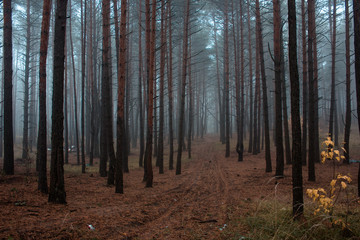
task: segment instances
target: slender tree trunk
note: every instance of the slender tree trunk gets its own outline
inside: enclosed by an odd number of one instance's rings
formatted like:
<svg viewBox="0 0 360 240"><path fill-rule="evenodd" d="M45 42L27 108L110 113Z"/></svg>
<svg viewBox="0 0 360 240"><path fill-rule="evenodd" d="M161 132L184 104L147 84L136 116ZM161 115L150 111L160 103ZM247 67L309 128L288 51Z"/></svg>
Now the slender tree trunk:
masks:
<svg viewBox="0 0 360 240"><path fill-rule="evenodd" d="M115 176L115 193L123 193L123 175L122 166L124 155L126 152L126 145L124 140L126 140L125 135L125 131L124 116L125 112L124 109L125 87L126 79L125 81L126 73L126 36L127 28L126 30L127 20L126 16L127 10L127 0L121 0L121 11L120 34L119 44L118 74L118 94L117 117L117 152ZM114 0L114 9L117 9L117 0Z"/></svg>
<svg viewBox="0 0 360 240"><path fill-rule="evenodd" d="M273 0L274 28L274 54L275 76L275 115L276 149L276 170L275 177L283 177L284 173L284 157L283 140L282 117L282 96L281 89L282 91L281 66L281 29L280 0Z"/></svg>
<svg viewBox="0 0 360 240"><path fill-rule="evenodd" d="M158 145L158 149L157 160L159 164L159 173L162 174L164 173L164 118L164 92L165 70L165 53L166 47L165 49L166 40L165 11L165 1L161 0L161 29L160 33L161 37L160 50L160 85L159 114L159 128Z"/></svg>
<svg viewBox="0 0 360 240"><path fill-rule="evenodd" d="M349 0L345 0L345 24L346 31L345 35L346 55L346 111L345 116L346 114L345 123L344 144L344 150L345 148L344 154L345 158L344 163L349 163L349 150L350 152L349 145L350 138L351 122L351 73L350 66L351 68L350 53L350 30L349 9Z"/></svg>
<svg viewBox="0 0 360 240"><path fill-rule="evenodd" d="M146 0L145 4L146 8L146 36L147 60L147 66L148 92L148 101L147 122L148 120L147 129L147 137L145 155L144 161L146 162L144 179L146 180L146 187L152 187L153 183L152 156L152 150L153 126L153 108L154 104L153 100L154 94L154 85L155 73L154 75L155 67L155 52L156 28L156 0L152 0L152 14L150 17L150 4L149 0Z"/></svg>
<svg viewBox="0 0 360 240"><path fill-rule="evenodd" d="M186 5L184 21L183 45L183 58L182 62L181 89L180 115L179 119L178 140L178 150L176 168L176 175L182 174L181 173L181 161L183 145L184 131L185 108L185 89L187 73L188 51L188 42L189 32L190 4L190 0L186 0Z"/></svg>
<svg viewBox="0 0 360 240"><path fill-rule="evenodd" d="M218 47L217 38L217 30L215 26L214 33L215 52L216 64L216 68L217 88L218 97L219 109L219 115L220 122L219 120L220 136L220 141L223 143L225 143L225 127L223 103L221 94L220 75ZM215 24L216 22L215 15L213 15L213 20Z"/></svg>
<svg viewBox="0 0 360 240"><path fill-rule="evenodd" d="M191 70L191 37L189 37L189 57L190 55L188 62L188 79L189 83L188 88L188 100L189 98L188 105L188 136L187 134L188 140L188 148L187 146L188 154L188 158L191 159L191 143L192 137L191 139L193 124L193 82Z"/></svg>
<svg viewBox="0 0 360 240"><path fill-rule="evenodd" d="M103 41L102 48L103 46L102 59L102 70L101 93L101 118L100 147L100 169L99 167L100 176L105 177L107 176L108 144L110 143L107 142L108 138L107 125L107 101L108 87L110 75L109 70L109 65L110 57L109 59L110 37L110 24L109 20L110 16L110 0L102 0L102 11L103 25L102 23L103 31Z"/></svg>
<svg viewBox="0 0 360 240"><path fill-rule="evenodd" d="M355 73L356 83L357 103L357 109L358 119L359 133L360 131L360 80L360 0L354 0L353 2L354 22L354 39L355 59ZM360 165L359 163L358 180L358 195L360 198Z"/></svg>
<svg viewBox="0 0 360 240"><path fill-rule="evenodd" d="M297 29L296 16L296 7L295 0L288 0L288 12L289 34L289 58L290 72L291 94L291 105L292 127L292 135L293 141L292 150L293 148L292 155L293 162L292 170L293 192L293 217L298 218L303 214L304 208L303 195L302 172L301 142L301 134L300 111L300 97L299 78L297 62L297 34L296 27Z"/></svg>
<svg viewBox="0 0 360 240"><path fill-rule="evenodd" d="M50 20L51 8L51 0L44 0L43 9L43 16L41 28L40 56L39 79L39 126L38 130L37 153L37 160L39 164L38 188L41 192L46 193L48 192L47 177L47 143L46 139L47 135L46 112L46 63L48 47L49 35Z"/></svg>
<svg viewBox="0 0 360 240"><path fill-rule="evenodd" d="M315 22L313 18L315 14L315 0L308 0L308 77L309 83L308 87L309 97L309 129L308 127L309 135L309 141L308 164L308 181L315 181L315 177L316 145L315 147L316 142L315 137L316 137L315 130L316 124L315 126L315 121L316 117L315 114L316 108L315 103L316 99L314 85L315 87L314 81L315 83L314 76L314 65L313 56L317 54L313 52L313 48L314 44L313 44L315 32Z"/></svg>
<svg viewBox="0 0 360 240"><path fill-rule="evenodd" d="M77 101L76 81L75 58L74 60L74 49L72 37L72 19L70 16L69 32L71 48L72 67L73 69L73 90L74 95L73 97L74 103L75 127L76 142L77 152L77 165L80 165L80 152L78 126L78 120ZM71 0L69 1L70 3L70 15L72 14L71 5Z"/></svg>
<svg viewBox="0 0 360 240"><path fill-rule="evenodd" d="M225 140L226 146L225 157L230 157L230 113L229 100L230 102L229 95L229 47L228 26L229 28L228 13L228 0L225 0L225 8L224 13L225 17L224 24L224 84L225 88L224 89L225 101L224 105L225 109Z"/></svg>
<svg viewBox="0 0 360 240"><path fill-rule="evenodd" d="M14 135L13 126L13 100L12 93L13 95L12 78L13 71L12 66L13 57L12 48L12 11L11 0L3 0L3 21L4 25L3 30L3 49L4 65L3 63L4 71L4 127L4 157L3 161L4 165L3 169L6 175L14 175L14 148L13 133Z"/></svg>
<svg viewBox="0 0 360 240"><path fill-rule="evenodd" d="M169 38L168 43L169 41L169 47L167 51L168 53L168 102L169 100L168 107L169 129L169 170L173 170L173 161L174 149L173 138L174 140L173 131L173 67L172 46L172 18L171 13L172 15L171 6L171 0L168 0L168 19L169 23L168 24Z"/></svg>
<svg viewBox="0 0 360 240"><path fill-rule="evenodd" d="M64 88L64 63L65 53L64 53L66 29L66 12L67 0L57 0L55 16L54 52L53 84L52 117L52 135L51 140L52 144L51 157L50 186L48 202L66 204L66 195L64 183L64 171L63 166L64 162L63 139L63 133L64 125L63 121L64 117L64 98L63 92Z"/></svg>
<svg viewBox="0 0 360 240"><path fill-rule="evenodd" d="M91 1L89 9L90 13L89 22L89 46L88 50L89 58L88 56L89 66L89 71L90 91L89 89L90 95L90 143L89 162L90 166L93 166L93 162L95 147L94 142L95 144L95 114L94 110L96 105L95 95L96 96L95 92L94 75L93 53L93 47L94 49L93 42L93 4Z"/></svg>
<svg viewBox="0 0 360 240"><path fill-rule="evenodd" d="M139 38L138 36L139 57L138 82L139 86L138 91L139 111L139 115L140 133L139 143L140 147L139 154L139 166L141 167L143 166L144 150L144 114L143 110L142 89L142 76L143 72L142 49L142 32L141 28L142 16L142 12L141 8L142 4L141 0L139 2L139 12L138 10L139 18L138 20L139 24L139 33L138 31Z"/></svg>
<svg viewBox="0 0 360 240"><path fill-rule="evenodd" d="M286 164L291 164L291 154L290 141L290 137L288 119L287 95L286 91L286 87L285 66L285 55L284 50L283 29L281 28L280 42L281 54L281 70L282 98L283 116L284 132L285 150Z"/></svg>
<svg viewBox="0 0 360 240"><path fill-rule="evenodd" d="M24 109L23 118L24 116L23 125L23 140L22 155L22 159L27 160L28 158L29 151L28 144L29 122L29 86L30 64L30 50L31 38L30 23L31 25L30 16L30 0L27 0L26 21L26 29L27 27L26 34L26 43L25 64L24 89L24 106L23 111ZM38 167L37 170L39 170Z"/></svg>
<svg viewBox="0 0 360 240"><path fill-rule="evenodd" d="M267 91L267 87L265 71L264 55L263 50L263 45L262 28L261 24L260 13L259 0L256 0L256 21L257 37L259 52L260 63L262 80L263 104L263 116L264 120L265 148L266 168L266 172L271 172L272 170L271 162L270 147L269 127L268 112Z"/></svg>
<svg viewBox="0 0 360 240"><path fill-rule="evenodd" d="M331 68L331 94L330 109L329 130L329 137L334 140L334 119L335 111L336 105L335 107L336 102L335 95L335 80L336 74L335 72L336 68L335 64L336 64L336 35L336 0L334 0L333 7L332 25L331 48L332 65ZM331 23L331 18L330 21Z"/></svg>
<svg viewBox="0 0 360 240"><path fill-rule="evenodd" d="M253 136L254 128L253 121L254 113L253 115L254 110L253 97L253 85L252 58L252 43L251 45L252 40L251 35L252 37L251 26L250 21L247 21L248 25L248 42L249 62L249 87L250 95L249 93L250 100L250 104L249 109L250 107L249 114L250 112L249 131L249 142L248 151L249 153L253 152ZM247 3L247 19L250 19L250 0L248 0Z"/></svg>
<svg viewBox="0 0 360 240"><path fill-rule="evenodd" d="M85 120L85 68L86 45L87 15L87 0L81 0L81 42L82 62L81 73L82 71L81 80L81 90L82 94L81 109L81 155L82 173L85 173ZM83 8L83 1L85 2Z"/></svg>
<svg viewBox="0 0 360 240"><path fill-rule="evenodd" d="M302 165L306 166L307 146L307 138L308 112L308 100L309 102L308 93L308 82L307 67L306 36L306 11L305 0L302 0L301 3L302 25L302 64L303 96L303 115L302 142Z"/></svg>

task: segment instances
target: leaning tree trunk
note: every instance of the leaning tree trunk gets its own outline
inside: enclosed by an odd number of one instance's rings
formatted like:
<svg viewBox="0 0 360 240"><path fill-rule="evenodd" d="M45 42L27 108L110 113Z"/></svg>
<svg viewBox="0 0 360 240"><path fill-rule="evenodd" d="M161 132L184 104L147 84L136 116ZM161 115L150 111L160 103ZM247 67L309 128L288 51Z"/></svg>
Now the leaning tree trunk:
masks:
<svg viewBox="0 0 360 240"><path fill-rule="evenodd" d="M47 177L47 143L46 139L47 135L46 118L46 63L48 47L49 35L50 20L51 8L51 0L44 0L43 9L43 16L41 28L40 56L39 79L39 125L38 130L37 153L37 160L39 164L39 171L38 188L41 192L46 193L48 192Z"/></svg>
<svg viewBox="0 0 360 240"><path fill-rule="evenodd" d="M67 0L57 0L55 16L54 50L53 86L52 109L52 132L51 141L52 143L51 154L50 188L48 201L56 203L66 204L66 195L64 183L64 171L63 167L64 161L63 143L64 115L63 109L64 101L64 97L63 93L64 87L64 65L65 51L64 53L66 30L66 12Z"/></svg>

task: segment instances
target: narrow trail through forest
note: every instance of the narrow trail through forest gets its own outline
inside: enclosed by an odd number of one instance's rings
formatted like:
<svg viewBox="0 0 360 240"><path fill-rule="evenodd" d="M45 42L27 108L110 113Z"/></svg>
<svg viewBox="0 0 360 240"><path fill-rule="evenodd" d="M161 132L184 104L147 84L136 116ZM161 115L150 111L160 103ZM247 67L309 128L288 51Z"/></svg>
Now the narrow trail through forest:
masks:
<svg viewBox="0 0 360 240"><path fill-rule="evenodd" d="M249 214L253 214L257 206L263 201L279 201L286 203L291 203L291 166L285 166L285 179L276 180L271 173L265 173L265 159L263 154L255 155L244 153L244 162L237 162L237 157L234 150L229 158L224 158L224 146L219 142L217 137L209 137L202 139L195 139L193 146L193 158L184 162L181 175L175 175L175 171L166 170L164 174L158 174L158 169L154 167L154 188L145 188L142 180L143 172L142 168L131 169L130 173L124 176L125 183L123 195L114 193L114 188L106 185L106 179L101 178L96 172L83 174L78 171L65 171L65 186L67 194L67 205L55 205L47 202L47 195L39 193L37 189L37 177L35 171L26 177L24 166L18 163L15 170L19 174L12 176L0 175L0 239L7 239L10 235L15 239L127 239L227 239L226 232L235 227L239 235L246 235L247 229L243 224L237 223L235 219L244 218ZM330 166L317 165L319 172L329 172L329 174L319 174L317 183L310 183L304 180L305 187L310 187L328 183L332 171L323 171ZM341 166L341 172L356 174L357 168L351 166ZM89 223L95 227L95 231L88 228ZM75 164L76 160L75 154L71 159ZM304 175L308 174L304 167Z"/></svg>

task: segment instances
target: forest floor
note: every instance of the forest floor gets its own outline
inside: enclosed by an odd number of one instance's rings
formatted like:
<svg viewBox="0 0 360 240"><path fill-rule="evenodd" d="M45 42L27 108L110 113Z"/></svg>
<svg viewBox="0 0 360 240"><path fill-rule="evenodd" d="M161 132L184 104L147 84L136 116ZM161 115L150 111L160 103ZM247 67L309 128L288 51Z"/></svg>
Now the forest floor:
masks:
<svg viewBox="0 0 360 240"><path fill-rule="evenodd" d="M229 158L224 158L224 146L219 143L217 137L208 137L204 139L196 139L193 144L192 160L186 160L188 154L184 152L182 175L176 175L174 170L170 171L166 169L165 174L158 174L158 169L154 167L154 181L153 188L145 188L142 180L143 168L132 167L129 174L124 174L124 194L114 194L114 187L106 186L106 178L101 178L97 172L97 166L87 168L87 174L81 174L80 167L75 166L76 157L72 154L71 165L65 167L65 184L67 196L67 205L48 204L46 194L41 194L37 189L37 176L33 169L28 174L24 163L17 161L14 176L0 175L0 239L226 239L233 238L235 230L237 236L247 236L249 228L238 220L254 214L261 201L275 201L281 204L291 204L292 198L291 165L285 165L285 178L275 180L274 173L265 173L265 162L263 153L256 155L245 153L243 162L237 162L237 154L233 150ZM304 178L304 189L322 186L328 186L332 176L332 164L316 164L317 178L316 183L307 181L307 167L303 168ZM358 164L338 165L335 171L350 174L354 180L351 188L356 189L356 181ZM131 166L136 166L138 155L134 153L131 158ZM273 171L275 168L275 158L273 153ZM306 205L311 201L304 196ZM95 229L89 229L90 223Z"/></svg>

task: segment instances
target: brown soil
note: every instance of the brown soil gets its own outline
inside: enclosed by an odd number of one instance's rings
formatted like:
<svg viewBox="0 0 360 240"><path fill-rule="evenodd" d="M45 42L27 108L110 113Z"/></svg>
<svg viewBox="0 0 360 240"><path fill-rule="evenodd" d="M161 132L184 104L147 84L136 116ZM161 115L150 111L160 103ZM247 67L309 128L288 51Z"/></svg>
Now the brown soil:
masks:
<svg viewBox="0 0 360 240"><path fill-rule="evenodd" d="M124 174L125 188L125 195L114 194L114 188L106 185L106 179L102 178L96 173L81 174L77 172L66 171L65 176L65 183L67 195L67 205L59 205L47 203L47 195L39 193L37 189L37 178L35 173L25 174L24 164L18 162L16 166L16 173L23 172L12 176L0 176L0 239L7 239L11 237L15 239L217 239L226 238L221 231L235 218L242 218L254 211L259 201L274 200L284 203L291 203L291 166L285 166L285 179L275 179L272 173L265 173L265 162L263 154L253 155L246 153L244 157L244 162L238 163L236 153L232 151L231 158L224 158L224 148L215 137L195 140L193 150L193 158L183 164L182 175L176 175L174 170L167 170L163 175L158 175L158 169L154 168L154 188L145 188L142 180L143 172L142 168L131 169L131 174ZM330 164L321 165L317 164L317 183L306 182L307 171L304 167L304 188L319 186L327 186L331 178L332 172ZM349 173L356 179L358 164L352 164L348 166L338 166L336 171L343 173ZM237 226L236 231L243 236L248 232L246 226ZM94 226L94 230L89 229L88 224ZM134 156L133 165L137 161ZM355 182L352 187L356 189Z"/></svg>

